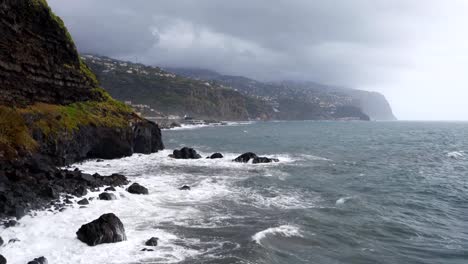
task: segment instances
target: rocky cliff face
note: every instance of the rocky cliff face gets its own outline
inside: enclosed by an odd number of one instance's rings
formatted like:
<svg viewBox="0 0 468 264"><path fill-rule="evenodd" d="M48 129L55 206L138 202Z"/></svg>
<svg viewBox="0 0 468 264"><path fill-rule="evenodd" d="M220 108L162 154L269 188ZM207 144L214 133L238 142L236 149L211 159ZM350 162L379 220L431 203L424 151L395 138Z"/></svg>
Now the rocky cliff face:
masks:
<svg viewBox="0 0 468 264"><path fill-rule="evenodd" d="M93 93L91 89L97 86L96 80L89 70L80 60L73 42L61 19L54 15L44 0L3 0L0 4L0 31L3 35L0 39L0 85L2 89L0 96L0 103L4 104L25 106L23 105L39 102L62 104L88 100L100 100L99 93Z"/></svg>
<svg viewBox="0 0 468 264"><path fill-rule="evenodd" d="M130 155L135 152L148 153L154 152L163 148L160 131L157 125L135 115L131 109L110 97L107 92L99 88L96 77L79 57L74 44L62 21L50 9L45 0L1 0L0 5L0 31L3 35L0 39L0 161L8 161L24 159L33 156L41 155L44 160L49 160L55 165L63 165L87 158L114 158Z"/></svg>

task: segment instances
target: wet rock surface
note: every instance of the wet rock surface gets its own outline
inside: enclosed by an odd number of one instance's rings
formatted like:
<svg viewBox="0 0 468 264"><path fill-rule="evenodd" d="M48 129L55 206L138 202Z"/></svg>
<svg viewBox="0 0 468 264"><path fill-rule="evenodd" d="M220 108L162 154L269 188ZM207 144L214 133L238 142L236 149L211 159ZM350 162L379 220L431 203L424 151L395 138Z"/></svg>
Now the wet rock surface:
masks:
<svg viewBox="0 0 468 264"><path fill-rule="evenodd" d="M221 153L215 153L210 156L206 158L213 159L220 159L224 157Z"/></svg>
<svg viewBox="0 0 468 264"><path fill-rule="evenodd" d="M257 158L257 156L256 154L251 152L246 152L248 153L245 153L241 155L234 159L235 162L246 163L250 161L252 159Z"/></svg>
<svg viewBox="0 0 468 264"><path fill-rule="evenodd" d="M99 195L99 199L102 200L117 200L117 198L114 194L105 192L104 192L100 194Z"/></svg>
<svg viewBox="0 0 468 264"><path fill-rule="evenodd" d="M28 264L48 264L48 262L46 258L44 257L40 257L38 258L37 258L32 261L28 262Z"/></svg>
<svg viewBox="0 0 468 264"><path fill-rule="evenodd" d="M183 147L182 149L178 150L177 149L172 152L174 153L169 156L176 159L200 159L201 157L193 148Z"/></svg>
<svg viewBox="0 0 468 264"><path fill-rule="evenodd" d="M128 184L127 178L123 175L115 174L108 176L102 176L98 174L87 174L77 170L71 171L57 169L51 166L39 168L34 164L28 162L12 163L0 163L0 218L11 217L21 218L31 209L44 209L51 206L55 206L57 210L64 206L59 203L52 203L50 202L58 200L60 194L70 194L80 196L87 193L87 189L97 188L104 186L120 186ZM6 223L5 225L11 226L15 223Z"/></svg>
<svg viewBox="0 0 468 264"><path fill-rule="evenodd" d="M239 156L233 160L233 161L241 163L248 163L251 159L253 164L266 163L279 162L279 159L274 158L262 157L257 156L256 154L251 152L247 152Z"/></svg>
<svg viewBox="0 0 468 264"><path fill-rule="evenodd" d="M178 189L180 190L191 190L191 187L187 185L183 185L183 186Z"/></svg>
<svg viewBox="0 0 468 264"><path fill-rule="evenodd" d="M145 242L145 245L148 246L157 246L158 244L158 242L159 238L155 237L153 237L151 238Z"/></svg>
<svg viewBox="0 0 468 264"><path fill-rule="evenodd" d="M135 194L143 194L145 195L149 193L148 189L146 187L142 186L141 185L137 183L133 183L132 185L128 187L127 191L130 193Z"/></svg>
<svg viewBox="0 0 468 264"><path fill-rule="evenodd" d="M91 246L106 243L114 243L123 241L127 239L126 237L125 230L123 224L118 217L111 213L100 216L98 219L82 226L76 233L79 240Z"/></svg>

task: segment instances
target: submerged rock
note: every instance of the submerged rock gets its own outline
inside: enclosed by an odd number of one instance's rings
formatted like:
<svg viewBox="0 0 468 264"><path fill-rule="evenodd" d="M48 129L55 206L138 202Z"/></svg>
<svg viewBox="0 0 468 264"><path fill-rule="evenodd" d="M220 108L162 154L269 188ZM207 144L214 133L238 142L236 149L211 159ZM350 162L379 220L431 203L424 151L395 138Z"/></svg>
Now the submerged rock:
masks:
<svg viewBox="0 0 468 264"><path fill-rule="evenodd" d="M77 204L82 205L88 205L89 203L88 199L85 198L77 202Z"/></svg>
<svg viewBox="0 0 468 264"><path fill-rule="evenodd" d="M147 246L157 246L158 244L158 242L159 238L155 237L150 238L147 242L146 240L145 244Z"/></svg>
<svg viewBox="0 0 468 264"><path fill-rule="evenodd" d="M247 152L239 156L235 159L233 160L236 162L248 163L251 159L253 164L265 163L278 162L279 162L279 160L275 158L261 157L257 156L256 154L251 152Z"/></svg>
<svg viewBox="0 0 468 264"><path fill-rule="evenodd" d="M154 251L154 249L150 249L144 248L140 251Z"/></svg>
<svg viewBox="0 0 468 264"><path fill-rule="evenodd" d="M28 262L28 264L48 264L48 262L46 258L44 257L40 257L38 258L37 258L32 261Z"/></svg>
<svg viewBox="0 0 468 264"><path fill-rule="evenodd" d="M0 264L6 264L7 262L6 258L2 255L0 255Z"/></svg>
<svg viewBox="0 0 468 264"><path fill-rule="evenodd" d="M2 246L4 242L1 236L0 238L0 246Z"/></svg>
<svg viewBox="0 0 468 264"><path fill-rule="evenodd" d="M185 185L181 187L180 186L179 190L191 190L191 187L187 185Z"/></svg>
<svg viewBox="0 0 468 264"><path fill-rule="evenodd" d="M183 147L182 149L178 150L174 150L172 155L169 156L176 159L200 159L201 157L201 155L200 155L192 148Z"/></svg>
<svg viewBox="0 0 468 264"><path fill-rule="evenodd" d="M258 157L255 153L249 152L248 152L241 155L234 159L235 162L247 163L248 162L252 159L258 158Z"/></svg>
<svg viewBox="0 0 468 264"><path fill-rule="evenodd" d="M105 191L115 191L117 190L113 187L112 186L105 188L104 192Z"/></svg>
<svg viewBox="0 0 468 264"><path fill-rule="evenodd" d="M257 157L255 158L254 158L252 163L254 164L263 163L279 162L279 160L274 158L262 157Z"/></svg>
<svg viewBox="0 0 468 264"><path fill-rule="evenodd" d="M105 192L104 192L100 194L99 195L99 199L102 200L116 200L117 198L114 194Z"/></svg>
<svg viewBox="0 0 468 264"><path fill-rule="evenodd" d="M149 193L147 188L144 187L137 183L133 183L127 190L129 193L136 194L147 194Z"/></svg>
<svg viewBox="0 0 468 264"><path fill-rule="evenodd" d="M220 153L215 153L210 156L206 158L213 159L219 159L225 157Z"/></svg>
<svg viewBox="0 0 468 264"><path fill-rule="evenodd" d="M114 243L123 241L127 239L126 237L125 230L123 224L118 217L112 213L101 215L98 219L82 226L76 233L79 240L89 245L89 246L93 246L104 243Z"/></svg>

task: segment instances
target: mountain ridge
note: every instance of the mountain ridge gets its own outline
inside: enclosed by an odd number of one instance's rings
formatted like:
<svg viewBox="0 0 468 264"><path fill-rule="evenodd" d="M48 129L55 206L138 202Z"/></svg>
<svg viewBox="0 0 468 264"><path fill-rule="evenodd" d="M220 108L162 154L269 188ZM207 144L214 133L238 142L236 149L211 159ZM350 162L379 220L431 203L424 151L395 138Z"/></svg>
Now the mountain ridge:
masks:
<svg viewBox="0 0 468 264"><path fill-rule="evenodd" d="M270 99L273 97L277 100L284 99L285 95L284 91L289 89L291 93L299 93L303 96L316 96L312 93L322 92L331 92L349 96L352 101L352 105L359 108L373 120L392 121L397 119L394 115L390 105L384 95L378 92L368 91L329 85L308 81L288 81L290 80L271 82L262 82L243 76L225 75L212 70L205 69L184 67L178 68L168 66L167 71L176 73L184 76L201 80L214 80L231 87L245 94L252 96L266 97Z"/></svg>

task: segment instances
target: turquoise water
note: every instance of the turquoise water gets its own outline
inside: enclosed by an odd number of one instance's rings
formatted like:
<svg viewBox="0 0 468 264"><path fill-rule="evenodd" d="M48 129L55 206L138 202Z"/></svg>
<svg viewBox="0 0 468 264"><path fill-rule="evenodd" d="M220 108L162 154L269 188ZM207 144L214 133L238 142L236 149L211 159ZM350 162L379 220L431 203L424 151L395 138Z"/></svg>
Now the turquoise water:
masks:
<svg viewBox="0 0 468 264"><path fill-rule="evenodd" d="M468 263L468 123L373 122L269 122L246 125L206 128L195 130L165 131L163 135L168 149L184 146L192 146L205 153L216 152L241 153L251 151L259 154L284 156L291 161L271 168L263 167L246 171L227 170L221 171L207 167L192 172L194 178L198 175L223 174L234 177L240 172L248 177L231 181L232 188L245 189L246 194L236 200L219 198L203 206L204 210L227 216L214 228L194 228L186 227L180 230L185 236L210 241L219 239L232 242L208 255L190 259L186 263L408 263Z"/></svg>

